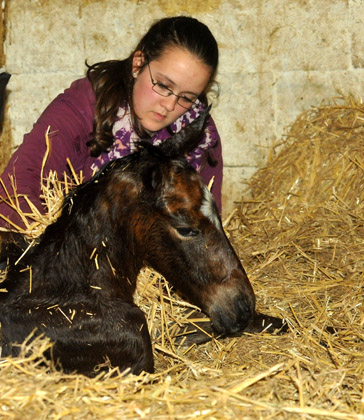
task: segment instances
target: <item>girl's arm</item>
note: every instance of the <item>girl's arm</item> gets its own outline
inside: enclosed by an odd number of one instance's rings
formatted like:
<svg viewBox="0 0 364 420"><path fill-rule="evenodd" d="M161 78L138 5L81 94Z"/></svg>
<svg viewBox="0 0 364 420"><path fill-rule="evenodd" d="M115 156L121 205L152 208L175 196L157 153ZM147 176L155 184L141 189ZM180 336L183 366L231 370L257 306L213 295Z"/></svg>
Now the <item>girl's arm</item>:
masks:
<svg viewBox="0 0 364 420"><path fill-rule="evenodd" d="M24 136L23 142L12 156L1 177L0 192L0 213L17 225L24 228L24 224L18 214L7 203L10 194L11 200L19 200L20 209L26 213L32 211L24 198L25 194L42 214L46 211L40 197L41 191L41 175L43 167L43 177L47 177L50 170L57 172L59 180L63 178L63 172L70 173L67 164L68 157L77 173L82 168L87 155L87 148L86 143L92 131L94 103L95 101L91 86L87 79L81 79L74 82L71 87L52 101L34 125L32 131ZM8 228L15 227L0 218L0 226ZM46 137L48 131L49 147L47 149ZM47 153L47 159L44 166L42 163Z"/></svg>

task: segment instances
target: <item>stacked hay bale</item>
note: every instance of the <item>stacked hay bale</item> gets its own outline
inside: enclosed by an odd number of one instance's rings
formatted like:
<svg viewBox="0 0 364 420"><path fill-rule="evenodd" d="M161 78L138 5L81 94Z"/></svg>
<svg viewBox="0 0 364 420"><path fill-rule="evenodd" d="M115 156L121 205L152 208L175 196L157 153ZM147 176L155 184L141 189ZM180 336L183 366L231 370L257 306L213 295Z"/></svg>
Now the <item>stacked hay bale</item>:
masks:
<svg viewBox="0 0 364 420"><path fill-rule="evenodd" d="M363 284L364 192L364 106L349 98L344 105L323 105L303 113L290 128L283 145L279 145L280 152L271 156L268 166L261 169L251 181L251 199L242 201L238 211L229 227L234 242L244 254L251 269L262 271L262 261L269 262L269 271L276 267L278 271L267 273L278 281L288 280L285 285L283 299L289 289L294 288L292 302L297 301L296 292L305 287L306 292L322 290L327 294L327 304L336 292L340 298L337 311L332 307L332 322L342 325L342 308L350 306L349 302L356 293L361 293Z"/></svg>

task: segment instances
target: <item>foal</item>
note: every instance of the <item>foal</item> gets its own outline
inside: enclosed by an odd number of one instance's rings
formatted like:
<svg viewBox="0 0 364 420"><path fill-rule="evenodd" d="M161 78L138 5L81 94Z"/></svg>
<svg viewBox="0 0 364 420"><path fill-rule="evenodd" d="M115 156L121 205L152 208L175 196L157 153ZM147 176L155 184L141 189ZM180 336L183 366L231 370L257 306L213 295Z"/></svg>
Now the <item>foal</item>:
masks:
<svg viewBox="0 0 364 420"><path fill-rule="evenodd" d="M134 375L144 371L153 372L152 346L144 314L133 302L137 276L142 266L150 266L161 274L190 301L201 308L210 318L215 331L222 334L233 334L244 329L254 313L255 303L254 293L244 270L225 234L212 196L199 175L185 160L184 155L199 143L207 112L196 121L157 147L144 142L136 153L109 163L89 181L73 190L65 199L60 217L47 228L37 243L15 264L16 258L10 258L7 277L0 287L8 291L0 294L0 319L2 327L3 356L18 355L19 346L34 329L37 334L45 333L53 343L50 356L67 372L76 371L92 377L95 367L108 361L122 370L129 368Z"/></svg>

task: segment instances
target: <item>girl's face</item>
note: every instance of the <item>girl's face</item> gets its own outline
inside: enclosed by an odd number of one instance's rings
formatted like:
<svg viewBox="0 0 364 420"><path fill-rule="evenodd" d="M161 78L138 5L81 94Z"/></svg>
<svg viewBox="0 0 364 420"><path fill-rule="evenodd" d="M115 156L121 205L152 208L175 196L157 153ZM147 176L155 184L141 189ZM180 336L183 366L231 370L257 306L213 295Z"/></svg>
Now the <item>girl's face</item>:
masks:
<svg viewBox="0 0 364 420"><path fill-rule="evenodd" d="M190 98L198 97L204 91L211 77L211 69L193 55L184 49L176 47L171 47L164 52L161 57L149 63L150 73L146 64L140 72L139 70L144 63L144 55L140 52L135 52L133 60L133 74L136 79L133 88L133 100L134 110L144 129L152 132L157 131L169 125L188 110L177 103L178 98L174 95L164 97L152 90L153 86L151 76L152 74L153 81L162 84L167 87L177 95L181 95L185 94Z"/></svg>

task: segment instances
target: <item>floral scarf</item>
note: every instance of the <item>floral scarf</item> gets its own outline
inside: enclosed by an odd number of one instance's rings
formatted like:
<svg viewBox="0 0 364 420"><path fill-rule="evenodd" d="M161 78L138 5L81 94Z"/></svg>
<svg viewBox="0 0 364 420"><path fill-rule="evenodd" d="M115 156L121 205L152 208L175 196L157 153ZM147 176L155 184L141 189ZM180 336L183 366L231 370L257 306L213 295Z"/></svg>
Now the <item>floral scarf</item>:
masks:
<svg viewBox="0 0 364 420"><path fill-rule="evenodd" d="M91 168L93 172L99 170L105 163L128 155L136 150L136 145L140 139L134 131L131 121L130 114L130 109L128 105L128 108L120 107L117 114L117 119L114 124L113 129L114 142L109 151L102 153L96 161L92 164ZM195 149L186 156L187 161L198 171L200 171L203 161L204 154L207 149L215 145L218 138L215 126L210 117L205 130L205 134L197 148ZM173 123L171 124L170 128L173 133L176 133L193 121L198 117L205 106L200 102L197 107L190 109L186 112ZM151 139L152 145L157 145L164 141L171 136L166 128L165 128L154 133Z"/></svg>

